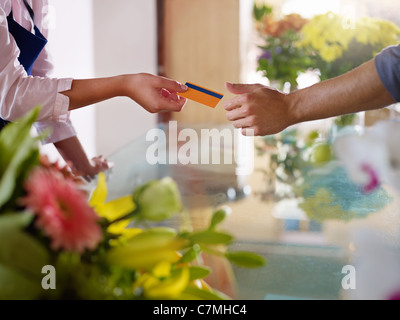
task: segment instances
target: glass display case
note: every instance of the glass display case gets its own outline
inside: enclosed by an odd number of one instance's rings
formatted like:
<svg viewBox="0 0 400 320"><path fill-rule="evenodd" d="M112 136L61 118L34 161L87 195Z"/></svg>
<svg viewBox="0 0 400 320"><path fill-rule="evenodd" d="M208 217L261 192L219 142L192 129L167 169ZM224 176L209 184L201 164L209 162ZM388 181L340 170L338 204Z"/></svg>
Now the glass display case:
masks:
<svg viewBox="0 0 400 320"><path fill-rule="evenodd" d="M344 169L336 164L328 162L304 175L299 193L295 196L279 197L271 190L265 175L271 155L267 153L254 155L254 169L246 175L237 176L234 165L149 164L148 153L154 142L145 134L109 157L116 165L108 177L109 195L110 199L130 194L135 187L145 182L169 176L177 182L185 205L185 218L175 222L194 229L205 227L214 208L220 206L229 206L233 211L221 227L234 235L233 249L251 251L266 257L267 264L259 269L242 269L215 258L203 256L205 263L214 271L208 280L210 284L235 299L250 300L300 300L327 299L331 300L362 299L390 299L400 287L400 255L398 250L400 235L400 219L397 192L384 184L372 194L365 194L350 181ZM166 145L171 142L166 136ZM166 147L163 152L171 152ZM154 128L161 131L166 128Z"/></svg>

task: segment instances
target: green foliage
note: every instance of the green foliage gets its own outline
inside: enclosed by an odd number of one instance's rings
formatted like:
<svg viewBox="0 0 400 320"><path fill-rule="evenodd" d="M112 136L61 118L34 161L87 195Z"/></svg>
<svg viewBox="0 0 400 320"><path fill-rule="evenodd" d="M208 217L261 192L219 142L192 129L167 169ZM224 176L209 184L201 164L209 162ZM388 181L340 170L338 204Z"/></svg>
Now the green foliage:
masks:
<svg viewBox="0 0 400 320"><path fill-rule="evenodd" d="M230 252L226 253L226 258L230 260L233 263L239 266L246 268L258 268L264 266L266 262L264 258L258 255L256 255L250 252Z"/></svg>
<svg viewBox="0 0 400 320"><path fill-rule="evenodd" d="M345 115L335 118L335 120L334 122L338 129L341 129L347 126L353 125L357 117L357 114L348 114L350 115Z"/></svg>
<svg viewBox="0 0 400 320"><path fill-rule="evenodd" d="M267 4L261 3L263 4L257 4L255 1L253 9L253 15L256 21L261 21L266 15L270 15L273 11L272 7L265 5Z"/></svg>
<svg viewBox="0 0 400 320"><path fill-rule="evenodd" d="M227 209L225 208L221 208L215 212L212 218L210 225L209 230L213 230L227 218L228 214Z"/></svg>
<svg viewBox="0 0 400 320"><path fill-rule="evenodd" d="M300 35L296 32L292 30L288 30L279 38L269 36L265 37L265 44L259 48L263 49L264 53L259 59L257 71L262 71L266 77L273 81L277 81L279 85L278 89L283 89L283 87L286 82L290 83L292 88L297 88L297 79L300 73L304 72L313 67L313 59L308 55L304 49L299 47L296 45L300 38Z"/></svg>
<svg viewBox="0 0 400 320"><path fill-rule="evenodd" d="M195 244L187 250L182 257L180 261L180 263L190 263L194 261L200 256L202 251L200 246L197 244Z"/></svg>
<svg viewBox="0 0 400 320"><path fill-rule="evenodd" d="M42 276L41 271L44 266L49 264L50 256L45 248L33 237L25 233L24 230L32 219L31 215L20 213L14 213L0 216L0 299L38 299L41 295L42 289L41 284Z"/></svg>
<svg viewBox="0 0 400 320"><path fill-rule="evenodd" d="M211 231L205 230L207 231L202 231L194 233L189 236L190 241L201 244L212 245L221 245L219 244L225 245L229 244L233 241L233 237L230 235L225 233L213 231Z"/></svg>
<svg viewBox="0 0 400 320"><path fill-rule="evenodd" d="M40 111L40 108L35 108L27 114L27 116L12 125L6 126L0 134L0 213L4 213L9 209L13 209L16 199L20 197L23 193L23 183L34 166L38 164L39 153L38 144L40 137L35 138L31 136L30 131L33 123L35 122Z"/></svg>
<svg viewBox="0 0 400 320"><path fill-rule="evenodd" d="M263 137L263 145L259 147L259 151L262 152L266 146L274 151L270 153L269 171L280 181L286 183L296 183L297 180L302 177L302 171L309 166L309 162L304 157L305 154L310 145L304 145L298 136L298 129L288 129L277 135Z"/></svg>
<svg viewBox="0 0 400 320"><path fill-rule="evenodd" d="M205 278L211 274L211 272L210 268L208 268L200 266L191 266L189 270L190 272L190 281L192 281Z"/></svg>

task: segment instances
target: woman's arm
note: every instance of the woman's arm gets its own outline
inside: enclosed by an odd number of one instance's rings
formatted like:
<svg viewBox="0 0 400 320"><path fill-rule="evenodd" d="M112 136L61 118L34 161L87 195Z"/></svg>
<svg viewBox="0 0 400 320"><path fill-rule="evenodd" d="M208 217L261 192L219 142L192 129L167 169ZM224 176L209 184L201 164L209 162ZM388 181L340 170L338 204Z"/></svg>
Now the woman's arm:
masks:
<svg viewBox="0 0 400 320"><path fill-rule="evenodd" d="M54 143L54 144L58 151L65 161L69 164L72 171L78 176L82 176L85 180L90 181L100 172L105 171L112 168L113 164L107 161L104 157L100 156L89 160L78 138L76 136Z"/></svg>
<svg viewBox="0 0 400 320"><path fill-rule="evenodd" d="M69 109L72 110L87 106L116 97L122 96L130 98L136 102L149 112L154 113L165 111L181 111L187 100L177 95L177 93L186 91L187 87L175 81L166 78L143 73L139 74L122 75L113 77L105 78L81 80L73 80L71 90L60 92L70 99L70 105Z"/></svg>
<svg viewBox="0 0 400 320"><path fill-rule="evenodd" d="M87 106L116 97L121 96L129 97L148 111L152 113L164 111L180 111L184 106L186 99L179 97L176 92L182 92L187 90L186 86L172 80L148 74L131 74L105 78L82 80L73 80L72 86L70 90L61 93L69 98L69 109L73 110ZM77 137L74 137L55 143L55 145L62 157L73 165L72 169L89 181L97 174L102 171L109 169L111 165L104 157L97 157L89 161Z"/></svg>
<svg viewBox="0 0 400 320"><path fill-rule="evenodd" d="M261 136L279 133L290 126L302 122L328 118L336 116L381 108L393 104L395 101L383 84L378 74L374 60L372 60L350 72L339 77L319 83L311 87L286 94L280 92L261 85L227 84L227 89L238 96L226 102L225 106L228 120L233 121L233 125L237 128L243 128L243 135L257 135Z"/></svg>

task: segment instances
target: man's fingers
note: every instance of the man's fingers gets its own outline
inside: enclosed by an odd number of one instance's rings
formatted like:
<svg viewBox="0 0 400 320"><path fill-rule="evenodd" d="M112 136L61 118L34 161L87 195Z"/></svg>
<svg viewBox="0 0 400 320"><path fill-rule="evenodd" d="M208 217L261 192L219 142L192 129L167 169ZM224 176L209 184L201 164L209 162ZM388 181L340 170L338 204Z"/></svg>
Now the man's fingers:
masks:
<svg viewBox="0 0 400 320"><path fill-rule="evenodd" d="M240 108L245 104L247 100L247 96L245 95L240 95L226 101L224 105L225 110L227 111L231 111L235 109Z"/></svg>
<svg viewBox="0 0 400 320"><path fill-rule="evenodd" d="M233 122L233 126L237 129L246 128L251 126L252 124L252 119L249 117L245 117L247 118L242 118L237 120Z"/></svg>
<svg viewBox="0 0 400 320"><path fill-rule="evenodd" d="M232 121L236 121L240 119L245 118L247 116L244 111L243 108L237 108L230 111L226 113L227 120Z"/></svg>

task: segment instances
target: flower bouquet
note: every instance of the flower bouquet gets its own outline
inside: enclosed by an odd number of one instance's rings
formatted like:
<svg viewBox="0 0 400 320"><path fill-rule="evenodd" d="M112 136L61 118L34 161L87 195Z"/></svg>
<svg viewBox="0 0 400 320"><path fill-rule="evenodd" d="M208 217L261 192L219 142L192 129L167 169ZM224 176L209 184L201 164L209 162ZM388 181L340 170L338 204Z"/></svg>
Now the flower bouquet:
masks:
<svg viewBox="0 0 400 320"><path fill-rule="evenodd" d="M183 208L176 183L170 178L150 182L137 188L130 195L111 201L107 201L107 186L104 173L99 175L96 189L91 192L84 191L82 181L73 176L67 168L51 163L39 153L38 144L40 137L32 137L29 130L39 114L39 108L35 108L25 117L5 128L0 136L0 299L58 300L63 299L90 300L156 300L160 299L177 300L203 299L210 300L233 299L209 286L205 280L212 270L200 264L202 252L223 257L240 266L250 268L262 266L265 262L263 258L250 252L232 252L227 248L234 239L230 234L217 230L228 213L224 208L216 210L207 229L195 232L151 225L164 222L181 212Z"/></svg>
<svg viewBox="0 0 400 320"><path fill-rule="evenodd" d="M300 32L304 25L309 21L296 14L287 15L282 20L276 20L273 16L273 9L263 5L264 9L260 9L255 3L254 12L254 16L256 20L256 28L260 38L263 43L260 47L262 51L258 61L258 71L262 71L265 77L269 78L276 85L278 89L284 90L285 84L289 83L292 89L297 87L297 79L300 72L305 72L312 64L312 59L307 55L307 51L303 48L297 45L301 37Z"/></svg>
<svg viewBox="0 0 400 320"><path fill-rule="evenodd" d="M282 90L288 83L293 91L298 87L298 77L306 71L313 71L318 74L321 80L325 80L339 76L374 58L380 51L389 46L398 44L400 37L400 29L393 23L389 21L375 18L365 17L349 21L346 17L332 13L317 15L308 21L297 14L288 15L278 20L274 18L272 9L263 9L255 4L254 15L256 22L256 28L262 43L260 47L262 51L258 61L258 70L262 72ZM355 122L356 115L352 114L335 118L335 124L339 129Z"/></svg>

